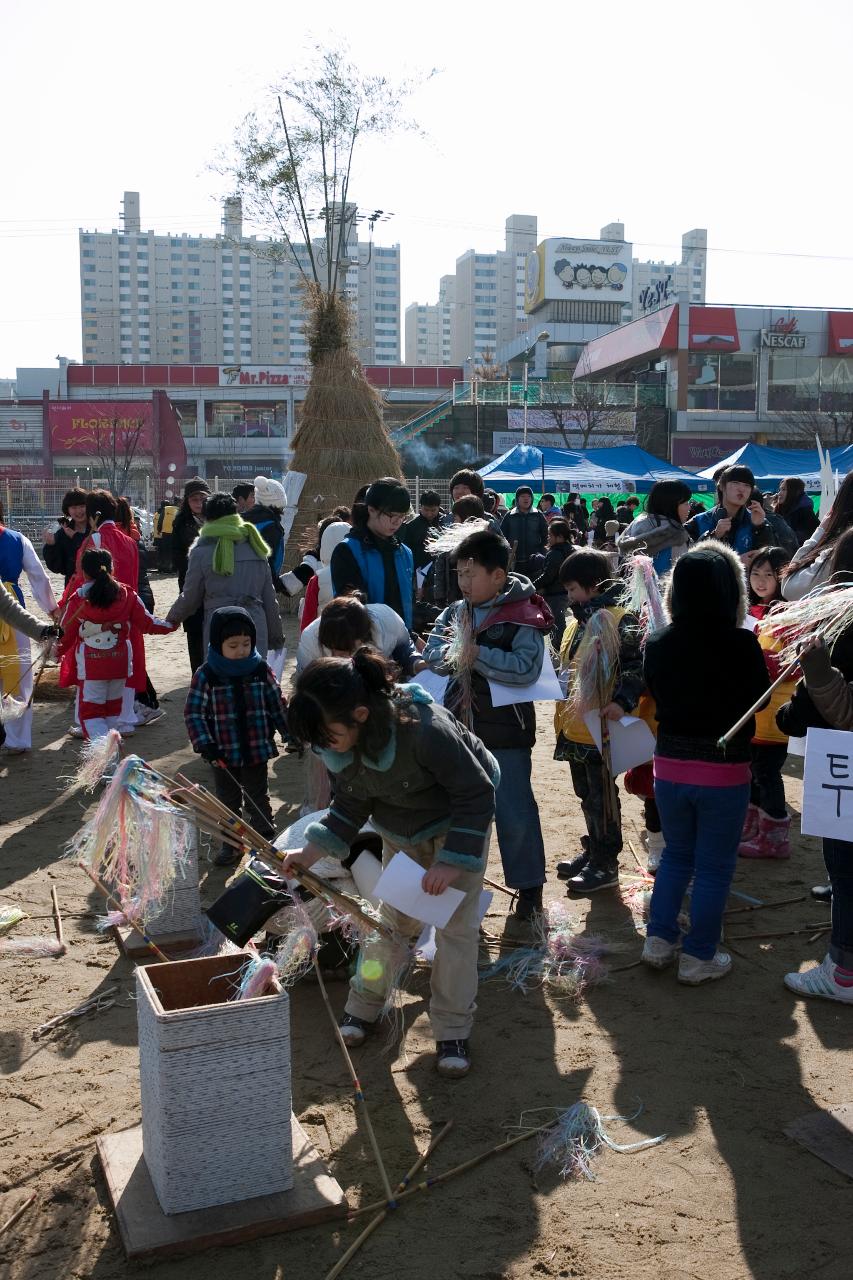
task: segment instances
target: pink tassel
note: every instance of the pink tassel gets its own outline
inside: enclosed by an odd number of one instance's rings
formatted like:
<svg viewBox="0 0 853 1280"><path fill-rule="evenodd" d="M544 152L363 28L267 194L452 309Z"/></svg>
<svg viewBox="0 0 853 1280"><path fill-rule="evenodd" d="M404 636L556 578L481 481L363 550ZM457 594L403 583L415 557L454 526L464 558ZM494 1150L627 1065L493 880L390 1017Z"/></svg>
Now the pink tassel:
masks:
<svg viewBox="0 0 853 1280"><path fill-rule="evenodd" d="M56 939L44 939L36 937L0 938L0 955L15 955L31 958L57 958L66 954L67 948L64 943L60 944Z"/></svg>

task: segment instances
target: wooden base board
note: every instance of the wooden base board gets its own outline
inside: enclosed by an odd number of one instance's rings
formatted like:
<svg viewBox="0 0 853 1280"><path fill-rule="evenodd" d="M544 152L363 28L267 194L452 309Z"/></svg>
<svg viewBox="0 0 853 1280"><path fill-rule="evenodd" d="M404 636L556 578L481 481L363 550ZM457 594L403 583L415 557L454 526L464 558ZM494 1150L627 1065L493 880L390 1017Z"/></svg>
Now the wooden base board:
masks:
<svg viewBox="0 0 853 1280"><path fill-rule="evenodd" d="M159 959L137 931L131 928L113 927L111 931L121 953L135 963L160 963ZM201 946L202 938L199 932L165 934L152 938L157 946L171 959L184 952L193 950Z"/></svg>
<svg viewBox="0 0 853 1280"><path fill-rule="evenodd" d="M127 1258L133 1259L194 1253L208 1248L241 1243L262 1236L284 1232L345 1216L349 1207L341 1187L331 1175L296 1119L292 1116L294 1186L290 1191L173 1215L163 1214L143 1157L141 1126L98 1137L97 1145Z"/></svg>
<svg viewBox="0 0 853 1280"><path fill-rule="evenodd" d="M853 1178L853 1103L847 1103L831 1109L810 1113L786 1125L783 1132L798 1142L813 1154L849 1177Z"/></svg>

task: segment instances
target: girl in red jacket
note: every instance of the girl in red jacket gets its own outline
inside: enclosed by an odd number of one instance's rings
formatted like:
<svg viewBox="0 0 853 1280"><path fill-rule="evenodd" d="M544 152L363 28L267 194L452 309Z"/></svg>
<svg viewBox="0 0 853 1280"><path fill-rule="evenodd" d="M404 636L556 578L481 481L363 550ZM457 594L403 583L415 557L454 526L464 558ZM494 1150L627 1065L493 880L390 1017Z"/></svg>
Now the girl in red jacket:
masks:
<svg viewBox="0 0 853 1280"><path fill-rule="evenodd" d="M113 562L109 551L90 549L83 552L79 565L85 580L69 599L62 621L64 633L59 645L61 660L60 685L77 685L79 719L85 739L102 736L119 724L125 687L144 688L146 681L143 634L168 634L176 628L150 615L134 590L116 581L112 574Z"/></svg>

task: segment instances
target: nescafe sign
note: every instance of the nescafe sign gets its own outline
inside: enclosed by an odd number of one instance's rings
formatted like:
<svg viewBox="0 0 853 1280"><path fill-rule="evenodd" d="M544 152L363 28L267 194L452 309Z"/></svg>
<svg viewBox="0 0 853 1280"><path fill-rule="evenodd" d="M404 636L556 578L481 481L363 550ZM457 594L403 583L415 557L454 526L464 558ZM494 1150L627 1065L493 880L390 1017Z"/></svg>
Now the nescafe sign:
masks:
<svg viewBox="0 0 853 1280"><path fill-rule="evenodd" d="M768 329L761 329L760 334L760 346L775 349L805 349L807 340L805 335L798 332L798 320L792 317L788 319L780 318Z"/></svg>

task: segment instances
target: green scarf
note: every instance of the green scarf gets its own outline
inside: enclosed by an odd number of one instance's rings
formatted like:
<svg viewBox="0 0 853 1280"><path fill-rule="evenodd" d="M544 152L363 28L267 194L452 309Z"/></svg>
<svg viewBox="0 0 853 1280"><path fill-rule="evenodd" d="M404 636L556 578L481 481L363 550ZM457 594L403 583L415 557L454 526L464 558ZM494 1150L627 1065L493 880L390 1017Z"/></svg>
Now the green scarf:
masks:
<svg viewBox="0 0 853 1280"><path fill-rule="evenodd" d="M224 576L231 576L234 571L234 542L248 541L250 546L260 559L266 559L270 554L270 548L254 525L244 521L237 513L204 523L199 532L199 538L216 538L217 542L212 564L213 571Z"/></svg>

